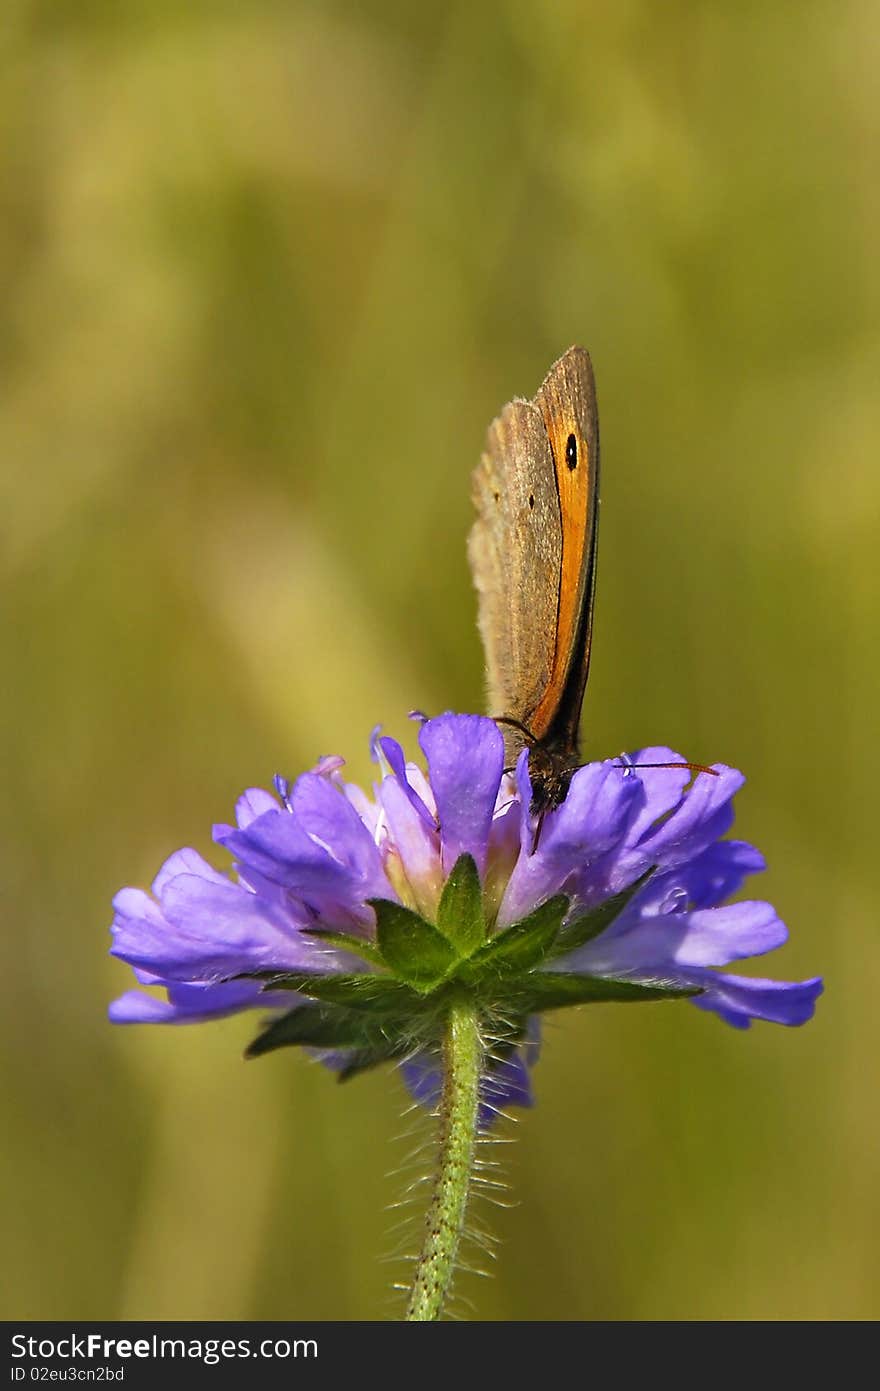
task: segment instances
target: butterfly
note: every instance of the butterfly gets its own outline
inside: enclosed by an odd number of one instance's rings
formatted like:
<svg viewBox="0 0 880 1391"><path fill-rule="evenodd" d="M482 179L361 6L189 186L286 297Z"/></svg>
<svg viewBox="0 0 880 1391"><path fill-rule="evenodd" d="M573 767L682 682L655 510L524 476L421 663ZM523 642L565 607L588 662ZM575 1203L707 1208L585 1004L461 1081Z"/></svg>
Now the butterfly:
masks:
<svg viewBox="0 0 880 1391"><path fill-rule="evenodd" d="M581 347L573 346L553 364L534 398L508 402L489 427L485 450L473 475L473 498L477 514L469 539L469 557L478 597L478 621L485 651L490 709L504 733L507 765L513 767L521 750L528 747L533 811L541 819L565 798L573 774L580 765L579 727L590 662L596 580L599 507L599 419L591 356ZM715 771L696 764L681 764L695 771Z"/></svg>

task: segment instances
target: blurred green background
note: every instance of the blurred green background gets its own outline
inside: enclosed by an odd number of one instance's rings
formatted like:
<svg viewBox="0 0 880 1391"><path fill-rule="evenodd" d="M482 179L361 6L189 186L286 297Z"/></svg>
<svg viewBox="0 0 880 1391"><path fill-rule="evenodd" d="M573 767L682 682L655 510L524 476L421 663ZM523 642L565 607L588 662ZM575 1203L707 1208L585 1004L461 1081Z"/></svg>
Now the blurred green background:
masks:
<svg viewBox="0 0 880 1391"><path fill-rule="evenodd" d="M0 1163L6 1318L383 1318L396 1313L386 1205L400 1195L405 1096L396 1075L378 1072L347 1088L294 1053L241 1064L255 1015L188 1029L111 1029L104 1010L130 974L106 955L111 894L124 883L147 884L165 855L185 843L211 854L210 822L227 819L239 790L343 751L356 778L370 779L367 738L374 722L411 741L406 710L482 709L482 662L465 551L471 474L491 415L512 395L533 393L550 362L574 340L591 348L599 381L604 469L599 606L584 742L593 757L656 741L746 770L737 831L766 850L771 869L752 892L773 899L794 932L769 973L828 978L815 1023L799 1032L758 1025L745 1036L684 1005L557 1015L535 1077L539 1101L502 1152L515 1207L478 1213L502 1242L493 1280L461 1279L460 1293L484 1319L874 1318L878 1302L876 840L866 808L880 768L877 728L880 485L877 9L861 0L754 3L467 3L114 0L5 2L0 95L0 386L5 934Z"/></svg>

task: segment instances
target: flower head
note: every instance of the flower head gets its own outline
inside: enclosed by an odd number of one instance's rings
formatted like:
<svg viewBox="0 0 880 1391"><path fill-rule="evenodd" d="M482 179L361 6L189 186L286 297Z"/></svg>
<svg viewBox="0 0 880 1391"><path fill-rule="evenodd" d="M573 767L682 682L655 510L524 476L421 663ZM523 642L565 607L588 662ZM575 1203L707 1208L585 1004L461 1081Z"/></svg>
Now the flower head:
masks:
<svg viewBox="0 0 880 1391"><path fill-rule="evenodd" d="M492 719L448 714L424 722L419 737L428 776L390 738L373 738L381 773L372 798L343 778L341 759L326 759L291 785L276 778L275 794L253 788L238 800L235 825L215 826L214 839L234 859L234 879L214 869L194 849L177 851L162 867L149 894L127 887L114 898L113 953L132 965L140 985L165 987L165 1001L133 989L114 1002L109 1013L115 1022L196 1022L259 1006L279 1011L248 1050L253 1055L291 1044L307 1045L345 1077L385 1059L397 1060L414 1098L431 1105L439 1092L441 1020L450 991L468 990L478 998L492 1046L484 1091L485 1109L530 1101L529 1067L537 1054L537 1016L549 1009L602 1000L653 1000L678 996L742 1029L756 1019L795 1026L810 1019L823 984L818 978L792 983L736 975L716 969L780 946L788 935L771 904L759 901L724 902L765 862L751 845L727 838L742 774L721 764L695 778L682 763L670 748L647 748L630 758L586 764L574 774L565 801L544 816L537 838L525 752L513 775L504 771L504 740Z"/></svg>

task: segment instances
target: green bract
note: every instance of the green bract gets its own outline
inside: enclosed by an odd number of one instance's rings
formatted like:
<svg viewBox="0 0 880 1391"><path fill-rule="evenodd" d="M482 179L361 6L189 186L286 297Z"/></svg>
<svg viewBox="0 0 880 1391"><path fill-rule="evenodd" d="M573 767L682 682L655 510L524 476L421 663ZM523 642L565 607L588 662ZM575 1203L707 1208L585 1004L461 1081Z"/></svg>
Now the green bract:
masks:
<svg viewBox="0 0 880 1391"><path fill-rule="evenodd" d="M248 977L262 980L266 991L292 990L308 999L269 1024L247 1048L250 1058L285 1046L306 1046L323 1050L347 1050L339 1079L440 1041L451 1001L466 992L495 1031L503 1019L503 1034L512 1046L525 1036L527 1016L568 1006L598 1002L654 1001L700 993L660 978L649 983L546 970L546 966L606 930L650 875L574 922L563 926L570 902L564 894L550 898L522 920L488 937L479 875L472 855L461 854L444 886L435 925L408 908L386 899L370 899L377 921L375 944L353 935L322 930L311 935L367 964L369 971L345 974L251 972Z"/></svg>

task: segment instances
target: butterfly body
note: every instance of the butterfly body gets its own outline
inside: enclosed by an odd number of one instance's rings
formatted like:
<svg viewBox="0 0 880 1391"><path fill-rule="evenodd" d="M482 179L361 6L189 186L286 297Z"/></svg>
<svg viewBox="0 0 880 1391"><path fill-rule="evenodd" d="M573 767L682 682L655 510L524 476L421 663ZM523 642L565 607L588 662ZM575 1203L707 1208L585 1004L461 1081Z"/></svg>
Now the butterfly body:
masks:
<svg viewBox="0 0 880 1391"><path fill-rule="evenodd" d="M595 586L599 491L599 431L594 379L589 354L574 346L553 365L533 400L512 400L489 427L485 451L472 479L477 518L469 539L469 554L478 596L480 629L485 650L490 708L504 732L509 764L528 746L534 810L543 813L564 799L573 771L580 765L578 731L589 666Z"/></svg>

